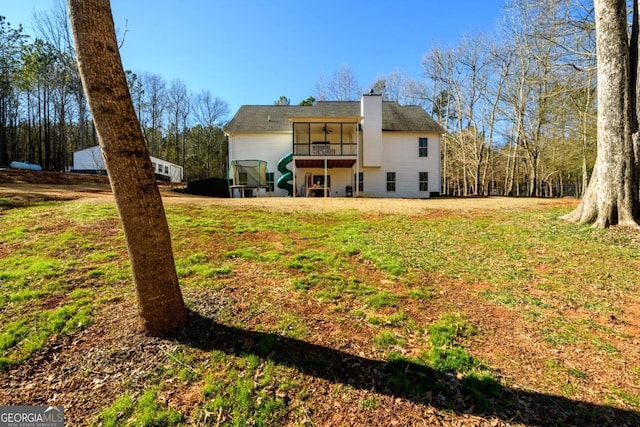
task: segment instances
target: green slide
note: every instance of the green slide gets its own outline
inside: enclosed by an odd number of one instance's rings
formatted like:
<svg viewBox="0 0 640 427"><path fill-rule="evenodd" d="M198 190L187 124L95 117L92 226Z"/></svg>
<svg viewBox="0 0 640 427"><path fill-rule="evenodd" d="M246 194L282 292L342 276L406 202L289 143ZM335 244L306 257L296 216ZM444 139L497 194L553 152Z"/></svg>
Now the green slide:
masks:
<svg viewBox="0 0 640 427"><path fill-rule="evenodd" d="M288 191L288 196L293 196L293 185L289 181L293 180L293 172L286 167L293 159L293 152L290 152L279 160L277 168L282 175L278 180L276 184L278 188L284 189Z"/></svg>

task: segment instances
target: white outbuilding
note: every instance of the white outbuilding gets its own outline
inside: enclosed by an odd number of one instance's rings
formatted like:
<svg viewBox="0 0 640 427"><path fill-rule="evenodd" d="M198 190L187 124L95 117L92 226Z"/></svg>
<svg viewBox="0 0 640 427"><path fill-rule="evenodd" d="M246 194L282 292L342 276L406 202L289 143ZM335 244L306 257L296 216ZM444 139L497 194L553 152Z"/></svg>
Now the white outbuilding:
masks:
<svg viewBox="0 0 640 427"><path fill-rule="evenodd" d="M99 146L95 146L73 152L73 164L71 170L78 173L106 174L106 169L100 148ZM150 159L156 175L157 180L175 183L182 182L184 178L183 171L183 167L178 165L150 155Z"/></svg>

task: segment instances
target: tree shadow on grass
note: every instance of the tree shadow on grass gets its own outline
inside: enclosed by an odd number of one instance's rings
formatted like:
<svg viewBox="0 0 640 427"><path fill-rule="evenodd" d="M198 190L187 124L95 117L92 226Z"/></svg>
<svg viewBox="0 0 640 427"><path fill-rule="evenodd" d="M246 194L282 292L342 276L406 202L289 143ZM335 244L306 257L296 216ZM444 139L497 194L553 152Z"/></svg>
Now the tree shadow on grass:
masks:
<svg viewBox="0 0 640 427"><path fill-rule="evenodd" d="M236 355L256 355L277 364L292 367L302 373L356 388L402 398L443 410L475 415L488 418L497 417L510 422L523 423L529 426L640 426L640 413L556 396L505 387L491 378L471 378L460 380L450 373L436 371L424 365L403 359L391 361L372 360L330 348L271 333L250 331L221 324L196 312L191 312L188 326L174 335L173 339L185 345L207 351L215 350Z"/></svg>

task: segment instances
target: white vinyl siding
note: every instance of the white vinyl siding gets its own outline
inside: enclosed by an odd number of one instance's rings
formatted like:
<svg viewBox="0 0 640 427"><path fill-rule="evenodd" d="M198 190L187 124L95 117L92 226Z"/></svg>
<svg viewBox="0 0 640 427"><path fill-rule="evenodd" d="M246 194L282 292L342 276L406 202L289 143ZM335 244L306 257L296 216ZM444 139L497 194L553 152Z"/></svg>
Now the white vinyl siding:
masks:
<svg viewBox="0 0 640 427"><path fill-rule="evenodd" d="M429 134L402 132L382 132L383 167L367 167L360 162L361 173L367 184L362 184L359 194L364 197L424 198L440 192L440 153L440 136L436 134ZM271 133L269 134L243 134L229 135L229 156L231 160L254 159L267 161L269 171L274 171L274 184L281 175L277 169L278 161L285 155L292 151L292 133ZM329 171L331 178L331 196L345 197L347 186L353 186L353 193L356 194L355 181L356 167L351 168L334 168ZM323 168L300 168L295 170L298 194L302 195L305 182L305 174L324 175ZM417 148L419 138L428 138L428 148L431 155L427 157L420 157ZM395 192L387 192L387 172L395 172ZM419 182L419 172L428 172L427 191L421 191ZM287 192L276 186L270 196L286 196ZM294 171L292 162L287 167ZM260 192L263 196L267 193L262 189ZM361 144L360 151L364 148Z"/></svg>
<svg viewBox="0 0 640 427"><path fill-rule="evenodd" d="M423 136L413 133L389 132L383 134L384 164L383 168L363 168L367 182L363 196L378 197L421 198L429 197L433 194L438 194L440 190L440 156L434 153L439 153L440 136L435 134L428 134L430 157L419 157L416 147L418 139ZM396 192L386 192L386 171L396 171ZM420 191L419 181L419 172L428 172L428 191Z"/></svg>

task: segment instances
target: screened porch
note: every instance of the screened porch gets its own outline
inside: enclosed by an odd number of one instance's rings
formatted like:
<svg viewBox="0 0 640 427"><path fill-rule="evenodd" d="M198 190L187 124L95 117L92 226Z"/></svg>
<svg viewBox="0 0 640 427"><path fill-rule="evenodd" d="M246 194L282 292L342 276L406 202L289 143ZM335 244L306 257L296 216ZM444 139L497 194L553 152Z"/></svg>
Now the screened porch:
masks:
<svg viewBox="0 0 640 427"><path fill-rule="evenodd" d="M358 144L359 131L357 122L346 122L309 121L305 122L293 122L293 136L294 156L316 156L320 157L329 156L345 156L356 157Z"/></svg>

